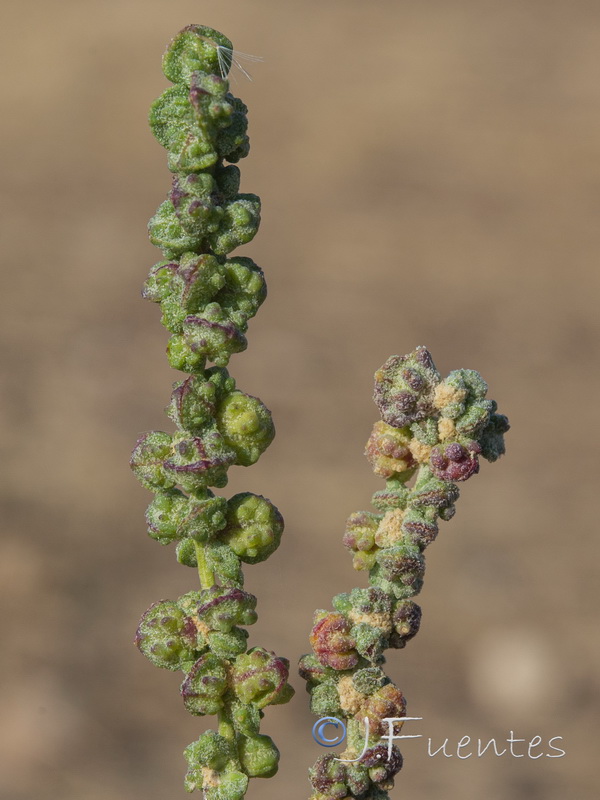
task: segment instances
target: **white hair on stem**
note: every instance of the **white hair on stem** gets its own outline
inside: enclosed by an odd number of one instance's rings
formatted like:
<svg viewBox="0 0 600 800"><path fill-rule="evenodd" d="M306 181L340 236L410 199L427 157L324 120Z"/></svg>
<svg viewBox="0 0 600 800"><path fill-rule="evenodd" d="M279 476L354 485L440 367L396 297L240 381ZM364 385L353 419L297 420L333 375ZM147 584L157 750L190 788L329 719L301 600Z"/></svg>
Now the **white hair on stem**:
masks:
<svg viewBox="0 0 600 800"><path fill-rule="evenodd" d="M232 65L236 67L248 80L252 81L252 76L245 68L241 62L243 60L253 62L262 62L263 58L226 47L221 44L216 46L221 76L225 79Z"/></svg>
<svg viewBox="0 0 600 800"><path fill-rule="evenodd" d="M217 52L220 73L222 78L225 78L233 65L249 80L253 80L251 75L246 69L240 61L261 62L265 59L261 57L245 53L216 43L210 37L199 35L200 39L214 46ZM235 81L235 74L233 76Z"/></svg>

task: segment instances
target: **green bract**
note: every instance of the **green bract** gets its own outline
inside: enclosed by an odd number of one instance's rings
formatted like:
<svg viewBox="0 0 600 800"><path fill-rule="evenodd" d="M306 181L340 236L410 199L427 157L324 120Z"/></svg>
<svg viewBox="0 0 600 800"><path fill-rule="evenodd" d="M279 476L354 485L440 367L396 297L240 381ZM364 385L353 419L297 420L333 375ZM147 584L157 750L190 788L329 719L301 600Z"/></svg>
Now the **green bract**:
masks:
<svg viewBox="0 0 600 800"><path fill-rule="evenodd" d="M158 492L146 510L146 520L148 527L148 532L150 536L165 545L179 538L179 528L188 506L188 498L176 488L168 491Z"/></svg>
<svg viewBox="0 0 600 800"><path fill-rule="evenodd" d="M214 770L222 770L233 755L230 743L222 736L213 731L207 731L195 742L186 749L186 756L191 755L195 764L207 767Z"/></svg>
<svg viewBox="0 0 600 800"><path fill-rule="evenodd" d="M251 625L256 621L257 615L255 611L256 603L256 598L252 595L237 588L225 590L216 587L212 588L200 593L199 600L195 613L200 621L212 630L225 632L229 632L235 625Z"/></svg>
<svg viewBox="0 0 600 800"><path fill-rule="evenodd" d="M390 759L379 738L387 732L384 718L405 716L405 702L402 694L380 669L386 648L402 648L419 630L421 609L411 598L422 590L425 567L424 550L438 535L438 521L452 519L459 494L455 481L465 481L479 470L479 456L494 462L504 451L503 434L509 429L507 418L496 413L496 402L486 399L487 385L474 370L455 370L443 381L427 349L420 347L406 356L391 356L375 375L375 400L383 418L374 425L365 453L375 473L386 479L386 487L373 495L372 502L379 513L363 511L350 514L342 541L353 554L354 568L368 571L370 586L333 597L333 611L317 610L309 639L314 652L300 659L300 674L306 681L314 714L347 719L347 749L341 758L355 760L365 747L365 716L369 721L368 748L358 763L343 763L328 755L321 757L309 773L314 791L310 800L352 800L389 800L388 792L403 761L395 746ZM228 536L230 518L220 536Z"/></svg>
<svg viewBox="0 0 600 800"><path fill-rule="evenodd" d="M289 661L261 648L254 648L245 655L240 656L237 660L233 669L232 676L236 694L243 703L252 703L259 708L281 701L280 697L284 696L289 700L289 690L287 682L289 666Z"/></svg>
<svg viewBox="0 0 600 800"><path fill-rule="evenodd" d="M259 399L239 392L235 392L229 395L220 405L217 415L217 424L227 444L235 451L237 464L249 466L255 463L274 438L275 432L270 412Z"/></svg>
<svg viewBox="0 0 600 800"><path fill-rule="evenodd" d="M245 772L251 777L271 777L277 772L279 757L279 752L273 741L269 736L258 734L251 737L243 737L240 742L240 759Z"/></svg>
<svg viewBox="0 0 600 800"><path fill-rule="evenodd" d="M225 526L227 502L223 497L208 496L198 500L192 497L188 499L187 507L178 527L177 532L180 537L186 536L200 543L207 541L214 536Z"/></svg>
<svg viewBox="0 0 600 800"><path fill-rule="evenodd" d="M227 690L228 680L227 662L212 653L208 653L196 661L187 675L181 687L181 692L186 709L196 715L214 714L223 708L225 701L223 697Z"/></svg>
<svg viewBox="0 0 600 800"><path fill-rule="evenodd" d="M156 431L142 436L138 441L132 455L130 465L136 476L143 486L153 491L157 491L161 489L170 489L175 486L176 480L167 475L164 465L165 461L172 455L172 437L167 433Z"/></svg>
<svg viewBox="0 0 600 800"><path fill-rule="evenodd" d="M229 255L235 248L252 240L260 225L260 199L254 194L240 193L240 170L233 164L248 154L247 107L230 93L226 77L234 58L232 43L218 31L192 24L179 33L164 55L163 71L172 84L151 107L150 125L155 138L167 151L167 164L173 175L171 189L149 223L150 240L162 250L163 257L150 271L143 288L143 297L160 305L162 323L170 334L166 355L172 368L190 374L175 382L166 413L177 429L172 433L153 431L142 435L133 452L130 466L142 484L156 494L145 513L149 535L163 545L174 543L178 562L197 569L203 589L154 604L142 617L136 637L137 648L157 666L184 672L181 693L185 707L194 715L218 714L219 732L206 732L184 752L188 765L185 788L202 790L207 800L240 800L246 791L249 777L269 777L276 772L280 752L269 737L259 732L263 706L287 702L294 692L287 681L289 662L261 648L247 649L247 626L256 622L256 598L243 590L242 562L252 564L265 560L279 545L284 521L274 505L261 496L241 492L228 500L211 491L226 486L230 466L254 464L273 439L274 429L270 412L260 400L239 390L226 368L232 355L246 349L248 324L267 296L263 272L250 258Z"/></svg>
<svg viewBox="0 0 600 800"><path fill-rule="evenodd" d="M195 639L186 629L186 619L180 608L174 603L170 601L162 601L152 605L142 618L136 636L136 643L141 652L145 655L157 666L173 670L181 669L184 664L194 659L194 652L197 648Z"/></svg>
<svg viewBox="0 0 600 800"><path fill-rule="evenodd" d="M276 550L279 544L283 530L283 520L277 508L263 497L247 493L234 496L228 503L228 513L226 525L220 536L245 563L257 563L266 559Z"/></svg>
<svg viewBox="0 0 600 800"><path fill-rule="evenodd" d="M150 125L155 138L168 150L168 166L171 171L186 173L198 172L216 166L222 157L234 163L249 153L249 142L246 132L247 126L246 107L241 101L230 94L228 82L219 76L194 73L191 79L191 86L178 85L165 91L152 106L150 114Z"/></svg>
<svg viewBox="0 0 600 800"><path fill-rule="evenodd" d="M221 47L232 54L233 48L231 41L221 33L209 27L197 25L189 25L180 32L172 41L163 58L162 66L165 76L173 83L189 83L193 73L199 71L211 74L221 73L223 69L223 63L219 56L217 47ZM229 62L225 62L227 69L230 64L230 57Z"/></svg>

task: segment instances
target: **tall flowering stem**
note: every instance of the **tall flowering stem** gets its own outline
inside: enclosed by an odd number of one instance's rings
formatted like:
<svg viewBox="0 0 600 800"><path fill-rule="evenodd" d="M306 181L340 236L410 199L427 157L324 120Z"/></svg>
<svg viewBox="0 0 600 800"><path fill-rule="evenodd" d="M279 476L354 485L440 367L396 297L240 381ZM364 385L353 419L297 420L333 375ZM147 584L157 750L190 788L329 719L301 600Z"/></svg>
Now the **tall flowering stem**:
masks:
<svg viewBox="0 0 600 800"><path fill-rule="evenodd" d="M146 514L149 535L163 545L175 543L178 562L197 569L201 586L174 601L163 600L151 606L142 617L135 640L140 651L157 667L183 672L181 695L185 708L194 715L218 715L218 731L207 731L184 751L188 764L185 789L203 789L207 800L241 800L251 777L270 777L277 771L279 752L270 737L259 732L264 706L288 702L294 692L288 682L288 660L260 647L248 648L246 626L256 622L256 598L244 590L241 565L263 562L279 545L284 523L276 507L262 496L242 492L227 500L211 491L226 486L231 465L252 466L272 441L274 430L270 412L260 400L239 390L226 368L231 356L246 349L248 320L256 313L267 293L263 272L249 257L229 257L232 250L254 238L260 222L260 200L256 195L239 193L240 171L234 164L249 153L245 104L230 93L226 75L236 56L230 41L217 30L192 24L179 33L168 47L163 60L163 72L173 84L151 107L150 122L153 134L166 149L173 178L171 191L149 223L150 240L162 250L164 258L151 269L142 296L161 305L162 323L171 333L167 352L170 366L189 375L175 383L167 413L177 429L172 433L153 431L138 439L130 464L139 481L155 494Z"/></svg>
<svg viewBox="0 0 600 800"><path fill-rule="evenodd" d="M452 519L459 494L457 484L478 473L480 457L493 462L505 451L503 435L509 428L507 417L497 413L497 403L486 398L488 386L475 370L454 370L443 381L426 347L419 347L407 356L391 356L375 375L375 401L381 414L366 445L366 455L376 474L387 480L385 489L376 492L371 500L377 512L361 511L350 515L342 542L352 553L354 569L369 572L369 588L356 588L333 598L333 611L317 610L310 639L314 653L301 657L300 674L306 680L314 714L345 719L348 733L346 751L339 756L330 754L320 757L309 773L313 789L311 800L385 800L402 765L402 755L394 745L390 756L380 737L389 733L389 724L382 720L407 716L404 696L381 669L386 648L402 648L419 630L421 610L412 598L422 589L425 567L424 549L438 536L438 522ZM403 727L401 722L395 724L396 733Z"/></svg>

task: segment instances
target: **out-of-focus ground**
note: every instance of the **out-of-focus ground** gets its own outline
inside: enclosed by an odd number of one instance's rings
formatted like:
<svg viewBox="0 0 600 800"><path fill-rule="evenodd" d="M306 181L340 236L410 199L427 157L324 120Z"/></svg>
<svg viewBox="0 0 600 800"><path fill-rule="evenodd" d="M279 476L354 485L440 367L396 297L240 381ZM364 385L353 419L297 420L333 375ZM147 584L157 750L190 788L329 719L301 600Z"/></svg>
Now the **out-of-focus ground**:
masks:
<svg viewBox="0 0 600 800"><path fill-rule="evenodd" d="M249 640L296 660L307 648L313 610L330 607L331 595L363 584L340 540L347 514L367 505L378 483L361 453L377 411L371 400L372 373L389 355L427 344L442 372L461 367L479 369L512 425L506 456L464 485L456 516L428 551L421 634L402 652L390 652L387 670L407 694L410 715L424 717L409 732L425 735L404 744L405 766L391 797L505 800L589 800L598 796L597 736L600 653L598 622L598 262L600 247L600 4L587 0L429 0L425 2L236 2L26 0L5 4L0 32L2 68L2 451L0 798L4 800L157 800L184 797L182 749L212 722L187 715L178 696L179 676L153 668L131 644L139 616L152 602L196 588L197 576L145 535L143 514L150 497L129 472L128 455L140 431L170 426L162 411L177 375L167 366L158 309L138 297L147 270L161 256L146 240L145 224L170 187L165 155L146 127L147 106L166 86L159 60L169 38L190 21L213 25L229 35L239 49L264 56L251 84L240 75L232 87L250 106L252 153L242 165L244 189L263 197L261 233L244 251L266 269L270 297L249 329L249 349L229 364L242 389L261 396L274 413L279 436L256 467L234 470L227 492L256 491L276 501L287 521L285 539L269 561L246 569L247 589L259 596L259 620ZM248 800L307 797L306 768L324 751L314 743L303 684L292 672L298 695L290 705L268 709L262 728L278 742L283 756L277 778L252 782ZM514 745L516 755L456 757L460 738L506 740L512 730L515 738L543 740L530 759L524 744ZM435 750L447 737L449 757L427 755L427 737Z"/></svg>

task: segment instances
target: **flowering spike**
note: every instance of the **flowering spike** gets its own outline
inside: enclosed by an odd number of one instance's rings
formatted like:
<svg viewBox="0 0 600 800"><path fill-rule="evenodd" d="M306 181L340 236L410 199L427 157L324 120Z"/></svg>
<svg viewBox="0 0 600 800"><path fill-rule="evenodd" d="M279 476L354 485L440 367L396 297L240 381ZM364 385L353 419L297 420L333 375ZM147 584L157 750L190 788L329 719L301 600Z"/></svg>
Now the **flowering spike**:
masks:
<svg viewBox="0 0 600 800"><path fill-rule="evenodd" d="M348 734L346 751L338 757L354 763L343 763L331 754L321 757L310 771L314 800L388 799L395 775L402 766L402 756L394 746L390 758L379 738L387 732L383 719L405 717L406 705L403 695L380 668L387 648L401 649L419 630L422 609L411 599L422 590L425 568L424 550L438 536L438 521L452 518L459 493L454 481L465 481L479 471L479 455L492 462L505 452L503 435L509 428L507 418L497 413L496 402L486 399L487 385L474 370L455 370L443 381L426 347L420 347L406 356L391 356L375 374L375 401L383 418L374 425L365 453L375 473L386 479L386 488L375 493L371 501L379 513L361 511L349 515L342 543L353 553L354 569L368 571L370 587L337 595L332 602L334 611L317 610L310 639L314 654L301 657L299 674L306 680L314 714L346 718Z"/></svg>
<svg viewBox="0 0 600 800"><path fill-rule="evenodd" d="M240 170L233 164L248 154L246 106L230 93L227 74L232 63L242 69L230 40L211 28L191 24L175 37L164 56L163 71L173 85L152 105L149 124L157 140L167 149L167 164L173 175L170 192L149 223L150 240L163 251L163 258L151 269L143 288L143 297L160 305L162 323L170 334L167 353L171 367L190 374L175 384L166 413L176 426L174 433L155 431L142 435L132 453L131 468L139 481L156 495L145 513L149 535L163 545L175 542L178 562L197 568L203 590L190 592L175 601L156 602L142 617L134 643L155 666L184 672L181 693L185 709L196 715L218 714L219 732L207 731L184 751L188 766L184 788L202 790L207 800L242 800L250 777L270 777L277 769L279 753L271 738L258 732L263 706L287 702L294 692L287 681L289 661L259 647L248 650L246 626L256 622L256 598L243 590L241 565L262 562L279 547L284 521L275 506L262 496L241 492L228 500L211 491L226 486L230 466L254 464L274 438L274 428L270 412L260 400L237 389L226 368L232 355L246 349L248 325L267 295L263 272L250 258L230 256L231 251L254 238L260 223L260 199L252 194L240 194Z"/></svg>

